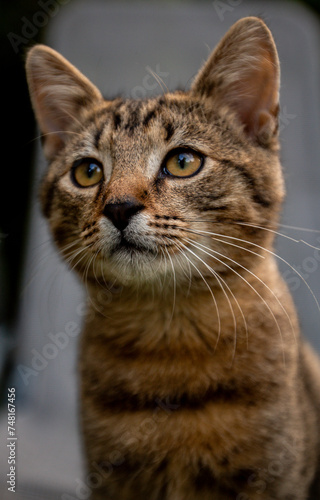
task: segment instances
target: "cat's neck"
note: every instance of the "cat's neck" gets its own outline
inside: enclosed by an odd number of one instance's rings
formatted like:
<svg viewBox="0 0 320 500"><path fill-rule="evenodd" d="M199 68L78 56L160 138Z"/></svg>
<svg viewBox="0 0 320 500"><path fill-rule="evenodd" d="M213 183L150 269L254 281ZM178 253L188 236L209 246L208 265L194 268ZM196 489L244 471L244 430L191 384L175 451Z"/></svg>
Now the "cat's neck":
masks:
<svg viewBox="0 0 320 500"><path fill-rule="evenodd" d="M272 330L276 339L281 341L282 331L280 323L292 321L291 335L292 339L297 329L293 305L285 296L286 288L271 257L267 257L262 266L234 281L224 285L215 283L213 279L205 282L201 280L194 285L180 287L171 285L167 288L154 287L137 289L127 286L112 286L103 290L100 284L90 286L90 301L89 322L86 329L93 335L105 336L115 345L123 346L136 344L152 350L162 345L182 345L193 350L196 342L206 349L213 349L221 341L232 344L235 340L235 333L239 344L247 345L249 333L258 327L260 332Z"/></svg>

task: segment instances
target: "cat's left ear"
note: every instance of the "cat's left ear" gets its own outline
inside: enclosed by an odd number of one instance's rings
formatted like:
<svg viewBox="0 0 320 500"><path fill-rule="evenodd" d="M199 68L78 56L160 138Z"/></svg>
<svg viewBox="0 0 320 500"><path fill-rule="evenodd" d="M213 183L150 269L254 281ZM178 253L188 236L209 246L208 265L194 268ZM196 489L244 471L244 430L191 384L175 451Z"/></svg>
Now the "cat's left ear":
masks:
<svg viewBox="0 0 320 500"><path fill-rule="evenodd" d="M278 126L280 72L279 63L276 47L271 32L261 19L252 17L242 19L235 23L223 38L198 74L191 88L191 92L199 96L214 100L215 105L219 108L227 107L235 112L247 135L254 141L264 145L268 145L277 132Z"/></svg>
<svg viewBox="0 0 320 500"><path fill-rule="evenodd" d="M26 63L27 77L31 99L38 123L43 136L43 146L45 155L49 160L53 159L70 136L75 123L81 121L83 111L103 101L101 93L84 75L56 51L44 45L35 45L28 53Z"/></svg>

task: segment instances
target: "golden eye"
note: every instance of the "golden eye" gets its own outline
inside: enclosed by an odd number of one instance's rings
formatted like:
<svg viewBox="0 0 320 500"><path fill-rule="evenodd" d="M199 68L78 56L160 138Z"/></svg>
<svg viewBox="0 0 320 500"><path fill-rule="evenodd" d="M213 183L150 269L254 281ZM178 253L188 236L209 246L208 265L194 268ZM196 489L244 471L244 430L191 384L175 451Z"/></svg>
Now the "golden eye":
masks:
<svg viewBox="0 0 320 500"><path fill-rule="evenodd" d="M81 187L88 187L93 186L97 184L102 180L103 176L103 172L101 164L96 160L87 158L76 161L73 166L72 173L73 179L76 184Z"/></svg>
<svg viewBox="0 0 320 500"><path fill-rule="evenodd" d="M164 163L164 172L172 176L179 177L189 177L195 174L199 171L203 164L204 160L203 156L199 153L193 150L185 148L180 148L180 149L172 151L167 157Z"/></svg>

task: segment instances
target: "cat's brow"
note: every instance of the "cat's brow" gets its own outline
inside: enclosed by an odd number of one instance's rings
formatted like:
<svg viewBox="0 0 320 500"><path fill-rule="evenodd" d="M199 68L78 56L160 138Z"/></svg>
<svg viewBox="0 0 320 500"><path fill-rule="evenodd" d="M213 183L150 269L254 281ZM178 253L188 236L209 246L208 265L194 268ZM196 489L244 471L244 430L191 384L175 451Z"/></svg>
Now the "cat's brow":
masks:
<svg viewBox="0 0 320 500"><path fill-rule="evenodd" d="M99 149L100 141L101 136L103 131L105 127L105 123L103 126L98 128L94 136L94 146L97 150Z"/></svg>
<svg viewBox="0 0 320 500"><path fill-rule="evenodd" d="M96 123L96 129L93 135L94 139L93 141L95 149L99 149L100 145L100 140L107 125L109 125L112 120L114 121L119 109L122 105L124 101L120 98L118 98L111 105L105 105L88 116L83 126L84 129L89 128L93 121Z"/></svg>
<svg viewBox="0 0 320 500"><path fill-rule="evenodd" d="M142 105L141 101L131 101L127 106L123 118L123 123L122 128L131 136L134 132L141 124L141 113Z"/></svg>
<svg viewBox="0 0 320 500"><path fill-rule="evenodd" d="M116 99L111 106L103 107L88 117L83 127L89 127L93 120L96 122L96 128L93 134L93 143L95 148L99 149L101 145L101 139L106 128L110 126L113 132L123 132L131 136L140 128L146 131L157 117L164 131L163 137L166 142L170 141L175 131L175 127L173 119L168 116L166 110L175 108L178 113L182 113L184 106L180 99L175 99L170 96L165 95L147 100L127 100L120 98Z"/></svg>

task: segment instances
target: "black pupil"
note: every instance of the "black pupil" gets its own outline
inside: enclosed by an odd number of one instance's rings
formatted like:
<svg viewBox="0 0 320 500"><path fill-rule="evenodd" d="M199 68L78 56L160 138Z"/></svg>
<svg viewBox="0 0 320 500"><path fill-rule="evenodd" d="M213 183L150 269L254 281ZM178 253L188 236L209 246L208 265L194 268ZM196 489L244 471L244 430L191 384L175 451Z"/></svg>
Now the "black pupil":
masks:
<svg viewBox="0 0 320 500"><path fill-rule="evenodd" d="M92 178L92 177L95 173L97 169L97 165L96 165L92 163L90 163L89 165L88 163L87 170L87 175L89 179Z"/></svg>
<svg viewBox="0 0 320 500"><path fill-rule="evenodd" d="M180 153L178 156L178 162L179 166L182 170L186 168L192 159L192 155L185 153Z"/></svg>

